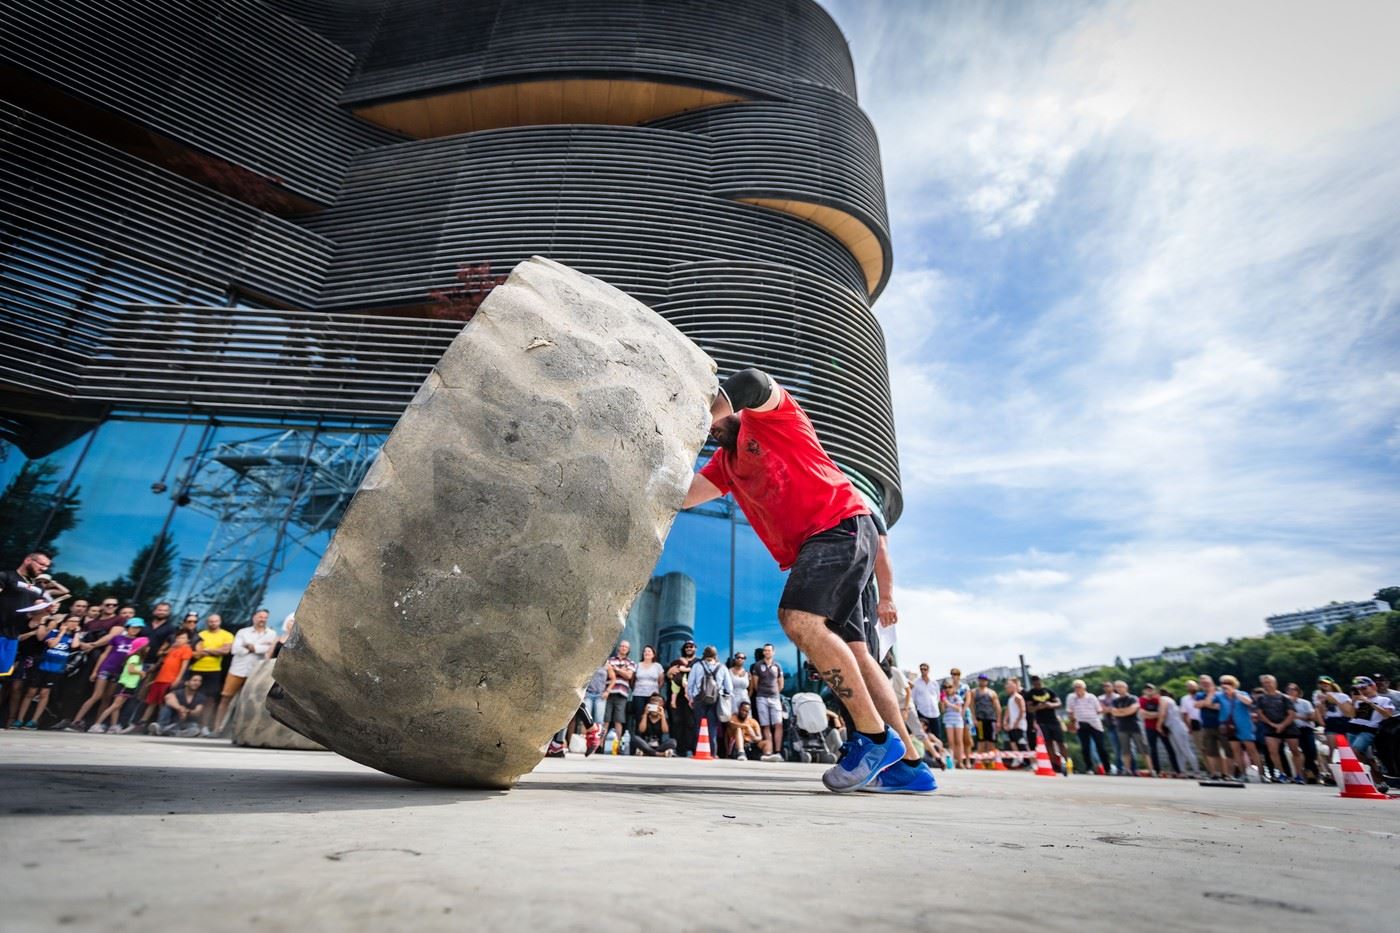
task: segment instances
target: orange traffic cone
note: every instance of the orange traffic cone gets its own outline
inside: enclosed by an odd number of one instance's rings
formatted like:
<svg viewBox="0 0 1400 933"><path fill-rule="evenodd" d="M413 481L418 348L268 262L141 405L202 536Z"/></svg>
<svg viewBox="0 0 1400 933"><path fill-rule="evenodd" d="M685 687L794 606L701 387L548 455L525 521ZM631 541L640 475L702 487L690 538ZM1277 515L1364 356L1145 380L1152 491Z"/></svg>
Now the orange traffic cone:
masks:
<svg viewBox="0 0 1400 933"><path fill-rule="evenodd" d="M1048 752L1043 736L1038 736L1036 751L1035 756L1036 767L1034 772L1036 776L1049 776L1053 777L1058 776L1051 764Z"/></svg>
<svg viewBox="0 0 1400 933"><path fill-rule="evenodd" d="M707 718L702 718L700 726L693 760L714 760L715 756L711 753L710 748L711 742L709 732Z"/></svg>
<svg viewBox="0 0 1400 933"><path fill-rule="evenodd" d="M1388 795L1379 791L1374 784L1369 772L1350 748L1345 736L1337 735L1337 748L1340 758L1341 791L1338 796L1342 797L1366 799L1391 799Z"/></svg>
<svg viewBox="0 0 1400 933"><path fill-rule="evenodd" d="M992 770L1001 771L1008 770L1006 766L999 755L993 757Z"/></svg>

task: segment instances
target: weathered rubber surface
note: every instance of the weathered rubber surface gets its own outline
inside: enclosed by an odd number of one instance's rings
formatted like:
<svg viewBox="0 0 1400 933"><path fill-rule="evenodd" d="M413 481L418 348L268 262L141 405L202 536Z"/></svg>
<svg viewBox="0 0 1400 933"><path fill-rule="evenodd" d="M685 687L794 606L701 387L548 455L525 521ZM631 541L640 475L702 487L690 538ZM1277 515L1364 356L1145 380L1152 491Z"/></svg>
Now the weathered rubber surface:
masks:
<svg viewBox="0 0 1400 933"><path fill-rule="evenodd" d="M449 347L393 431L358 492L296 611L297 627L280 655L270 709L278 721L356 761L412 780L460 786L505 787L535 766L549 738L577 708L585 681L619 634L629 605L648 579L685 492L709 424L708 407L717 387L714 361L659 315L611 286L538 256L516 267Z"/></svg>

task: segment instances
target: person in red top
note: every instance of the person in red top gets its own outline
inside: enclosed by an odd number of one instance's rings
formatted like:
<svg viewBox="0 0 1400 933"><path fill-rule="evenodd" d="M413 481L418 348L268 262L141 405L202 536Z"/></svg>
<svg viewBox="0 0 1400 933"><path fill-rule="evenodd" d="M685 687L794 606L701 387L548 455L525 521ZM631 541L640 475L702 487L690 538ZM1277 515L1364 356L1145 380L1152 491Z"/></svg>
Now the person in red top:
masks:
<svg viewBox="0 0 1400 933"><path fill-rule="evenodd" d="M145 709L139 722L147 723L163 705L165 695L173 684L183 679L193 655L189 634L182 629L174 634L171 645L165 652L161 659L157 670L148 689Z"/></svg>
<svg viewBox="0 0 1400 933"><path fill-rule="evenodd" d="M791 571L777 610L783 630L812 661L820 675L845 706L856 729L840 762L823 775L823 784L836 793L867 787L888 792L926 792L934 789L931 775L917 759L896 769L906 754L916 755L884 721L882 706L898 720L898 705L891 686L868 649L875 605L871 585L880 548L880 533L865 501L824 450L807 415L787 391L758 369L745 369L726 379L711 407L712 435L719 449L693 479L682 508L689 508L731 493L758 535L783 570Z"/></svg>

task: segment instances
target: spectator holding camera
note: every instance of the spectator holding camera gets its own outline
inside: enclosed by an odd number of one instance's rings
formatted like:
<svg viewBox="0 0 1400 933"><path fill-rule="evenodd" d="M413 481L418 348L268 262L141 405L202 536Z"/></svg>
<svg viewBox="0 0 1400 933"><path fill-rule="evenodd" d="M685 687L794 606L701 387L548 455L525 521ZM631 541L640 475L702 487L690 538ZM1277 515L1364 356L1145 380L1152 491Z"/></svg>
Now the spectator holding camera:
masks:
<svg viewBox="0 0 1400 933"><path fill-rule="evenodd" d="M1347 740L1359 759L1369 764L1376 771L1376 763L1371 751L1382 723L1396 714L1395 703L1387 696L1380 695L1374 680L1366 676L1356 676L1351 683L1351 692L1348 701L1342 704L1343 710L1350 718L1348 723ZM1378 783L1382 780L1377 772Z"/></svg>

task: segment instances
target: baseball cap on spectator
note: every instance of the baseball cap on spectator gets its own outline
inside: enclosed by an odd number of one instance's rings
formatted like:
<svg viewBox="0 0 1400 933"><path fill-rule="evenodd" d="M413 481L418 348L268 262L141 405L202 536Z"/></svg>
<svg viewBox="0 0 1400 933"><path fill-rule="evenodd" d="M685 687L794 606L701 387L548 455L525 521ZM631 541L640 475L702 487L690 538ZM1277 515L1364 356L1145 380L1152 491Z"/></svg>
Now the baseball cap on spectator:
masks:
<svg viewBox="0 0 1400 933"><path fill-rule="evenodd" d="M1358 675L1352 679L1351 684L1352 687L1362 687L1375 686L1375 682L1372 678L1360 675Z"/></svg>
<svg viewBox="0 0 1400 933"><path fill-rule="evenodd" d="M138 617L133 617L125 623L125 628L144 628L148 625L144 620Z"/></svg>
<svg viewBox="0 0 1400 933"><path fill-rule="evenodd" d="M1334 690L1339 690L1340 687L1337 681L1332 677L1325 675L1320 675L1318 678L1318 683L1330 687Z"/></svg>
<svg viewBox="0 0 1400 933"><path fill-rule="evenodd" d="M989 681L989 677L985 674L980 674L977 676L977 680L982 681Z"/></svg>

